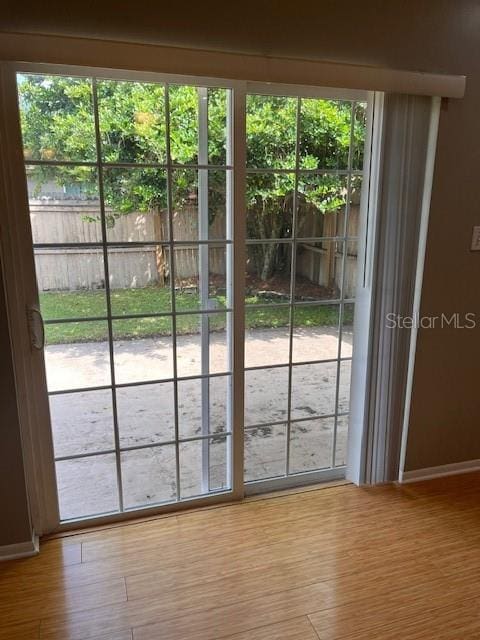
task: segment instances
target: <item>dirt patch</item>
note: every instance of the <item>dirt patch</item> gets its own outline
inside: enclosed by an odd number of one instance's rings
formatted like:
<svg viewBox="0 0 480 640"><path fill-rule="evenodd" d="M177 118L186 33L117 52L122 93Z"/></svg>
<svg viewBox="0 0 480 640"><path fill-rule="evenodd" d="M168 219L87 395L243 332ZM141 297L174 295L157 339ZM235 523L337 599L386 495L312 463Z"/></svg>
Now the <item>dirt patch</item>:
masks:
<svg viewBox="0 0 480 640"><path fill-rule="evenodd" d="M264 280L253 274L246 273L246 295L267 300L272 299L289 302L290 296L290 289L291 285L290 278L282 274L277 274L268 279ZM337 287L328 287L313 283L308 278L297 275L295 279L295 301L313 301L329 299L337 299L340 295ZM209 293L210 297L226 295L226 283L225 276L214 274L209 274ZM176 279L175 288L176 292L198 294L199 288L199 278L195 277Z"/></svg>
<svg viewBox="0 0 480 640"><path fill-rule="evenodd" d="M247 296L256 296L260 298L290 301L290 289L291 283L289 278L283 275L276 275L266 280L263 280L252 274L246 274L246 292ZM336 287L327 287L313 283L308 279L297 275L295 279L295 300L300 301L310 301L330 299L335 299L339 297L339 293Z"/></svg>

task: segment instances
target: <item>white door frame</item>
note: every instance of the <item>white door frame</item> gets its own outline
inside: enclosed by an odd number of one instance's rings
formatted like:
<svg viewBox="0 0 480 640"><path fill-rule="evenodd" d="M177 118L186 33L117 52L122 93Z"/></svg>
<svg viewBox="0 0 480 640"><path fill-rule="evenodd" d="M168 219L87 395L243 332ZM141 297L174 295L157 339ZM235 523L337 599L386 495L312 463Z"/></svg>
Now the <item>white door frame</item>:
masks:
<svg viewBox="0 0 480 640"><path fill-rule="evenodd" d="M359 261L362 260L362 266L359 271L354 322L354 334L357 338L354 343L354 356L352 360L352 370L347 460L347 479L357 484L364 483L366 459L366 433L372 336L371 317L375 278L374 269L377 245L376 239L378 216L378 203L383 127L383 118L384 94L376 92L369 104L368 123L365 148L364 167L365 178L361 194L359 227L364 230L359 239Z"/></svg>
<svg viewBox="0 0 480 640"><path fill-rule="evenodd" d="M1 123L2 146L10 163L2 167L6 206L0 214L1 248L5 271L9 317L11 326L22 438L25 458L26 475L34 529L39 535L60 528L64 529L85 526L85 521L59 525L59 517L44 361L43 352L32 349L26 315L27 309L39 305L33 256L18 109L15 73L24 71L142 80L174 82L204 86L231 88L233 92L233 151L234 181L233 190L234 226L233 230L234 290L234 339L232 352L234 385L232 453L232 490L226 493L113 515L92 518L87 521L94 524L200 506L242 498L245 494L243 474L243 381L244 346L243 340L244 330L244 290L245 232L244 226L246 145L245 128L245 96L250 91L271 94L338 99L364 99L373 95L364 91L309 87L264 83L255 83L198 77L59 65L19 63L1 63L1 95L4 117ZM361 464L361 442L349 438L349 468ZM368 262L361 252L368 251L369 240L359 245L358 264L364 266ZM374 238L373 220L368 229L369 238ZM357 343L353 355L361 350ZM368 210L363 203L363 217ZM374 111L370 108L370 120ZM297 484L303 484L299 476Z"/></svg>

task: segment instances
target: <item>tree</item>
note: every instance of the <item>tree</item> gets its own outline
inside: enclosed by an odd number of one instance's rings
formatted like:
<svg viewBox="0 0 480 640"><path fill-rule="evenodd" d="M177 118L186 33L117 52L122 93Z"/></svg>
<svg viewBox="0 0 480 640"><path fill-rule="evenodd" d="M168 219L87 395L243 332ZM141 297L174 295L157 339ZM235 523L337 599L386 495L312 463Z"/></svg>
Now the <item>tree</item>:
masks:
<svg viewBox="0 0 480 640"><path fill-rule="evenodd" d="M108 80L97 80L95 98L90 79L50 76L26 75L19 78L22 129L26 160L96 162L96 126L93 107L94 99L98 100L98 127L103 161L115 163L165 163L167 154L166 131L166 99L164 86L158 84ZM302 169L347 169L350 153L353 167L361 168L364 130L364 106L358 103L352 114L352 103L326 100L263 96L248 96L247 111L247 164L249 168L294 169L297 159ZM248 174L246 199L247 205L247 237L258 239L290 237L292 233L295 192L297 207L297 237L306 234L305 225L312 215L323 217L339 210L345 203L347 196L344 177L336 175L304 175L296 189L293 173L259 171ZM134 169L110 168L103 171L104 198L110 210L107 223L114 226L117 217L133 211L163 211L167 205L166 171L139 166ZM195 87L172 84L168 93L170 154L173 162L184 165L198 163L198 94ZM210 164L222 165L226 164L226 90L208 88L208 155ZM42 165L31 169L39 183L54 179L79 185L87 197L96 197L95 167L70 166L58 168ZM255 274L265 280L283 268L286 256L280 244L257 244L252 250ZM197 184L196 172L186 169L174 171L172 184L173 206L179 211L196 196ZM223 172L210 171L209 176L209 216L211 222L225 206L225 177ZM296 146L297 120L300 128L298 150ZM350 152L352 118L354 145Z"/></svg>

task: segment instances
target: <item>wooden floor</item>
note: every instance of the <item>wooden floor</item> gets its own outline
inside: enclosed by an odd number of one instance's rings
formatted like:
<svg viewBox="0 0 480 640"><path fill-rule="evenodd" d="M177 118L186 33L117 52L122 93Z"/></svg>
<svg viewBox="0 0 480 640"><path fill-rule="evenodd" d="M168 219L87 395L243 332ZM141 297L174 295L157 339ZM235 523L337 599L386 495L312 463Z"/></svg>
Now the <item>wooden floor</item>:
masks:
<svg viewBox="0 0 480 640"><path fill-rule="evenodd" d="M39 557L0 565L0 640L47 640L203 640L221 638L236 640L414 640L427 639L454 640L480 638L480 474L470 474L399 487L388 486L366 489L345 485L188 513L44 542Z"/></svg>

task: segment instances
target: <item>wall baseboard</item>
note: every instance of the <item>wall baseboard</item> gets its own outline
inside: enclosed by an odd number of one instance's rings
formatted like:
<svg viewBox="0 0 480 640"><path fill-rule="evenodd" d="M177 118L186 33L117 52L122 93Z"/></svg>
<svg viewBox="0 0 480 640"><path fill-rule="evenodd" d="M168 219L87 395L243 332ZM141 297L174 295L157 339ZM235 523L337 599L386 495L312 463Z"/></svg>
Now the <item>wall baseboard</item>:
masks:
<svg viewBox="0 0 480 640"><path fill-rule="evenodd" d="M39 540L38 536L34 534L32 540L20 543L0 546L0 561L12 560L22 558L33 556L39 554Z"/></svg>
<svg viewBox="0 0 480 640"><path fill-rule="evenodd" d="M400 472L399 483L406 483L432 479L440 477L465 473L480 470L480 459L475 459L461 462L414 470L404 472Z"/></svg>

